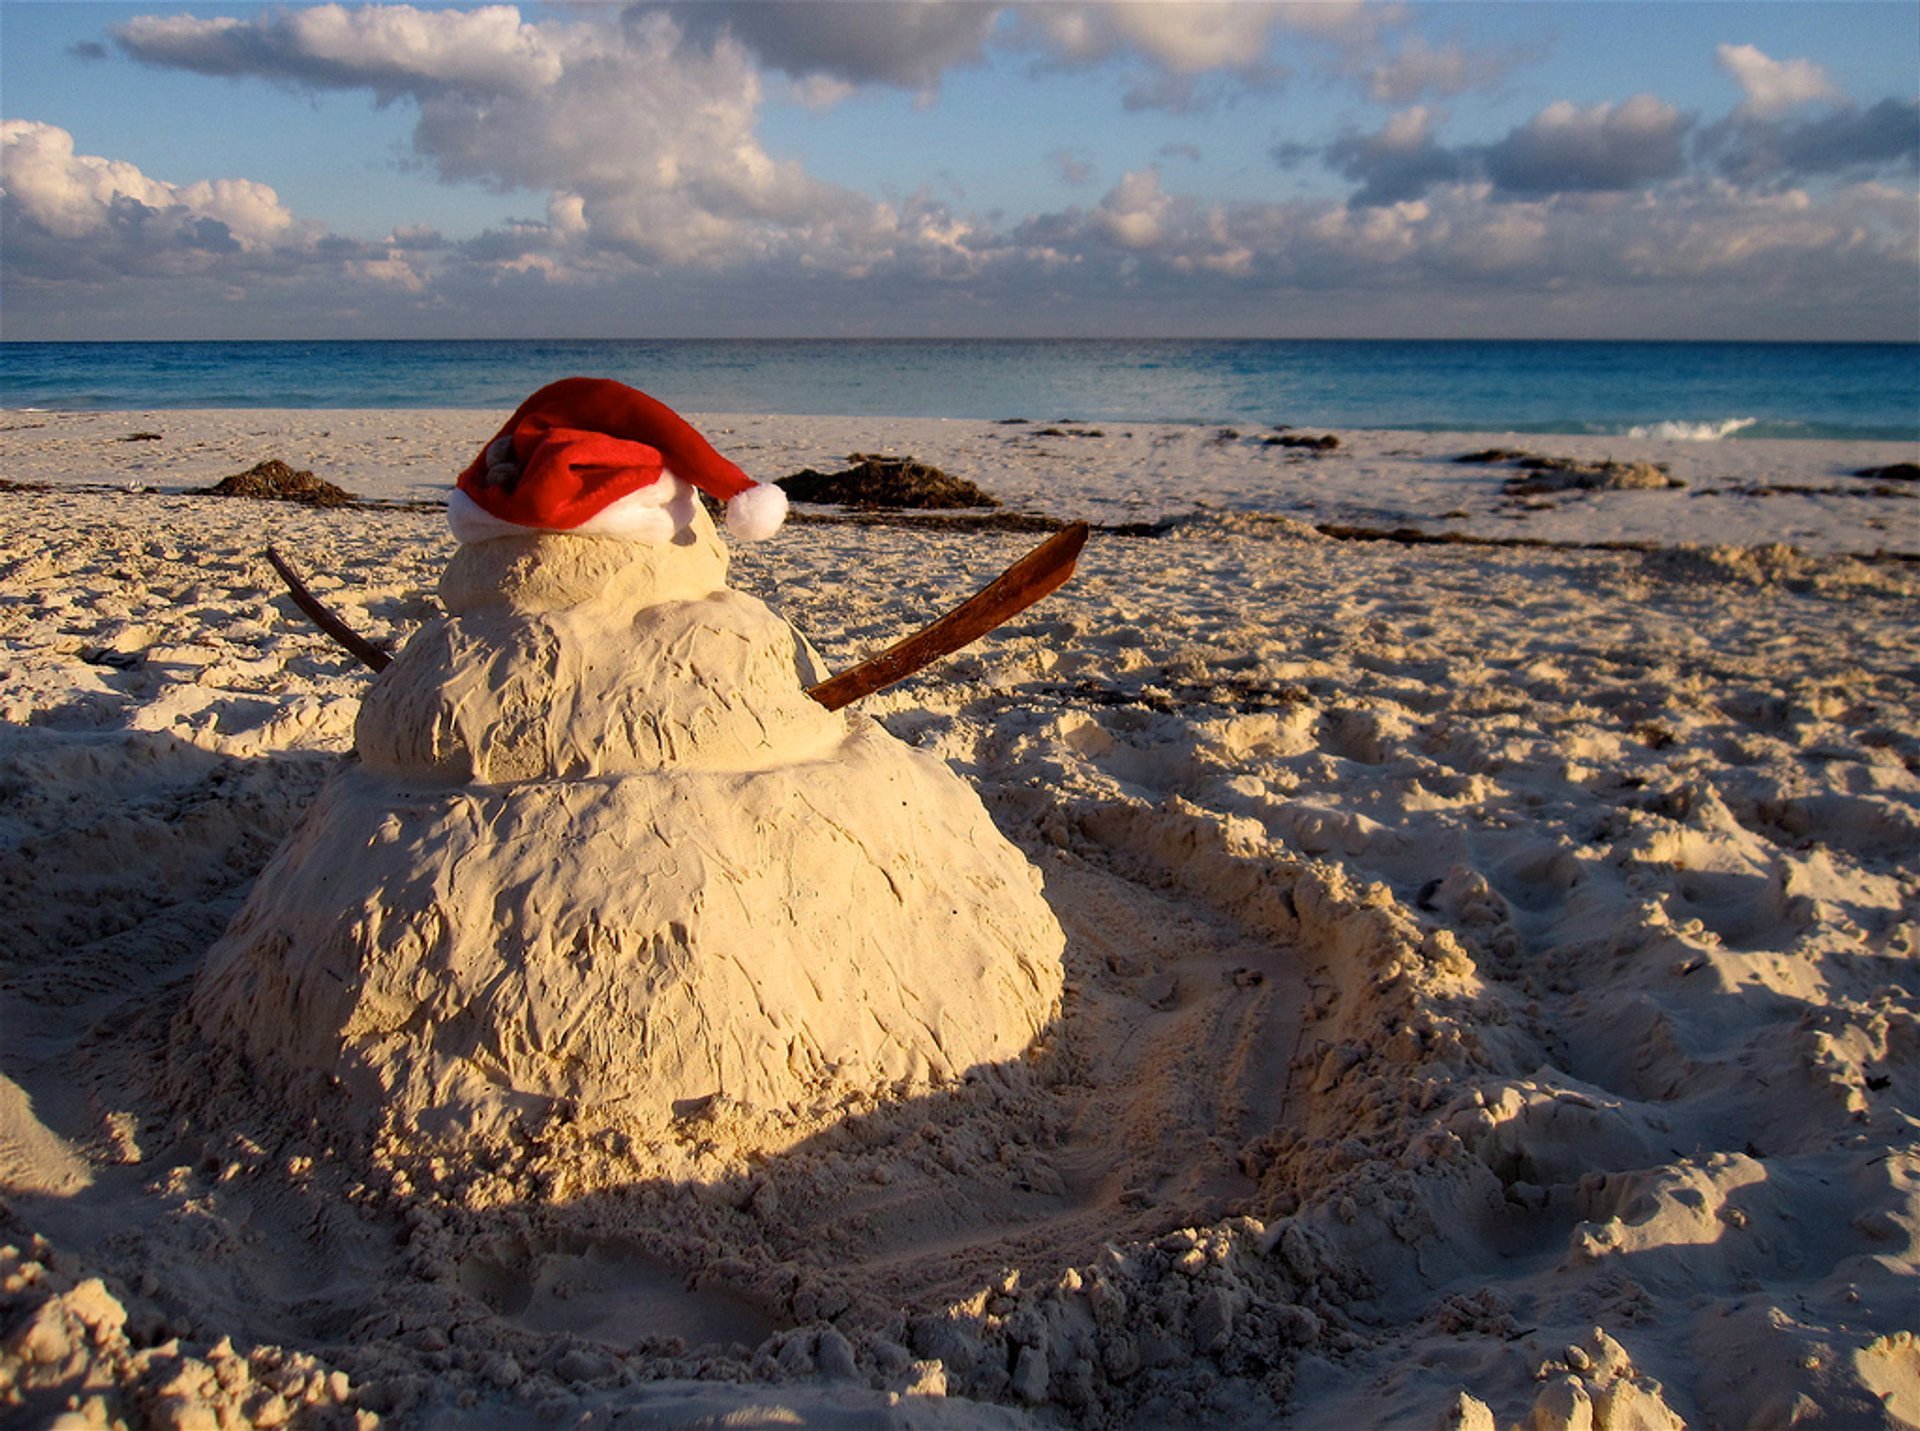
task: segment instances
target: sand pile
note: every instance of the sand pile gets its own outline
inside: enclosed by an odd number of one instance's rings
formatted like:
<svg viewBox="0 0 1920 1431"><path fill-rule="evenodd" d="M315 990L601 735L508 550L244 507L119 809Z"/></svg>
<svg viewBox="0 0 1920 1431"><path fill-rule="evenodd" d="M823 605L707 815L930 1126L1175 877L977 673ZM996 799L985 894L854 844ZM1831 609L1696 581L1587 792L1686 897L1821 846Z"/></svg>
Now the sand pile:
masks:
<svg viewBox="0 0 1920 1431"><path fill-rule="evenodd" d="M823 674L798 636L763 603L725 588L726 553L701 513L683 544L652 545L559 534L508 538L460 548L441 582L447 618L425 625L368 693L356 725L358 759L335 777L210 956L191 1001L195 1022L278 1082L324 1101L338 1082L363 1126L387 1119L432 1133L490 1134L514 1119L564 1108L577 1118L653 1130L719 1102L768 1112L846 1092L921 1089L1021 1055L1055 1012L1062 938L1024 858L996 834L970 787L858 715L828 714L802 688Z"/></svg>

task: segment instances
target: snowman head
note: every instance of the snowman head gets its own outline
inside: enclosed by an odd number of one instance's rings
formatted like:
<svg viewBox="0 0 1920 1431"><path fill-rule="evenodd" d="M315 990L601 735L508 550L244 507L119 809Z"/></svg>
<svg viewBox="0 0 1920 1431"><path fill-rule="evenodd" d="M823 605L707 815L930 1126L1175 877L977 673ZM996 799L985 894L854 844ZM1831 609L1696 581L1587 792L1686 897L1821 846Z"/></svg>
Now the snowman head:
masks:
<svg viewBox="0 0 1920 1431"><path fill-rule="evenodd" d="M753 482L672 409L643 393L616 381L575 377L552 383L529 397L459 477L447 511L455 536L465 544L541 532L611 537L649 543L672 542L692 525L700 491L726 504L726 529L743 541L769 538L784 521L788 502L779 487Z"/></svg>

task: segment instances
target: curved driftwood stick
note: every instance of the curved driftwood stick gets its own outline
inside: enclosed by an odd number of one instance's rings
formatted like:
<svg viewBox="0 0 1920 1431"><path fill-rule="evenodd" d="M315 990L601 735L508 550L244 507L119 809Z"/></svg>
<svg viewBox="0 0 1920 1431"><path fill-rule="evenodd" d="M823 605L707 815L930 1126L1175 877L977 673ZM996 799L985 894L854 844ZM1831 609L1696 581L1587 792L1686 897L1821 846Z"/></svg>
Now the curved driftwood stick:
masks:
<svg viewBox="0 0 1920 1431"><path fill-rule="evenodd" d="M270 545L266 550L267 558L286 584L296 604L328 635L376 673L390 664L391 656L356 633L310 591L290 564Z"/></svg>
<svg viewBox="0 0 1920 1431"><path fill-rule="evenodd" d="M1089 526L1081 521L1068 526L1030 552L973 597L933 623L869 659L814 686L806 692L828 710L836 710L899 681L948 654L962 649L1063 585L1072 576L1077 558L1089 535ZM293 567L270 545L265 553L301 609L328 635L377 673L391 663L390 655L358 635L308 589Z"/></svg>
<svg viewBox="0 0 1920 1431"><path fill-rule="evenodd" d="M1078 556L1090 533L1087 523L1078 521L1059 532L1021 559L972 598L928 626L865 661L808 689L808 693L830 711L896 683L944 656L964 648L1058 588L1072 576Z"/></svg>

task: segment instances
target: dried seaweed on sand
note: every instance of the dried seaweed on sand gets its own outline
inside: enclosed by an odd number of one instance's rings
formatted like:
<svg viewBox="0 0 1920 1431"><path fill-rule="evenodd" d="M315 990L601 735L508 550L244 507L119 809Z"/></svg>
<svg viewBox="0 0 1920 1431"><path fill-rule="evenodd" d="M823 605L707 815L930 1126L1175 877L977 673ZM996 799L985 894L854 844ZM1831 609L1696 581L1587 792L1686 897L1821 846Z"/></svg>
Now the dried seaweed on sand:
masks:
<svg viewBox="0 0 1920 1431"><path fill-rule="evenodd" d="M791 500L859 507L938 509L997 507L1000 502L968 480L950 476L939 468L908 458L854 452L846 459L854 465L838 473L823 473L809 467L777 482Z"/></svg>
<svg viewBox="0 0 1920 1431"><path fill-rule="evenodd" d="M209 487L193 489L196 494L287 501L315 507L332 508L353 504L357 499L354 495L306 470L297 470L279 459L268 459L241 473L234 474Z"/></svg>

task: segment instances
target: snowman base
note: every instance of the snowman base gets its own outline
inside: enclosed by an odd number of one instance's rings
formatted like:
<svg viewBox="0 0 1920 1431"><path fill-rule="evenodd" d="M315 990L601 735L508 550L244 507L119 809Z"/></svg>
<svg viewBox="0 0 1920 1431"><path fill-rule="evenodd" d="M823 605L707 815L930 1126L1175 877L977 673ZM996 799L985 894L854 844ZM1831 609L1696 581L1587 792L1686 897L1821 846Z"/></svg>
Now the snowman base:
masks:
<svg viewBox="0 0 1920 1431"><path fill-rule="evenodd" d="M1062 936L1039 893L1039 876L993 828L976 796L944 767L862 722L831 760L753 772L679 772L667 777L396 790L390 780L357 766L339 773L208 960L191 1001L196 1023L245 1054L258 1077L293 1082L323 1074L366 1119L441 1136L483 1135L559 1112L645 1131L716 1099L764 1111L815 1103L837 1092L899 1094L952 1082L974 1069L1019 1059L1056 1013Z"/></svg>

